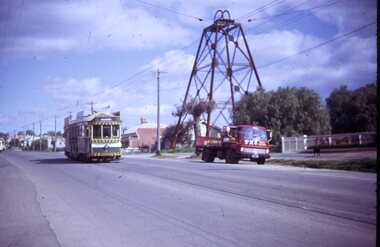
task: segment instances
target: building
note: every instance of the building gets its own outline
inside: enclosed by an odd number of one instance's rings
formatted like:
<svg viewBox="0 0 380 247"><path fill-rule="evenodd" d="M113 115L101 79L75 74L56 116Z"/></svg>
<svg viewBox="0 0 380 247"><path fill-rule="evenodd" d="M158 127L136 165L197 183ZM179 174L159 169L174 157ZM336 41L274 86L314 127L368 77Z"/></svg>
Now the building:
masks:
<svg viewBox="0 0 380 247"><path fill-rule="evenodd" d="M47 148L49 150L53 150L54 148L54 142L56 146L56 150L63 150L65 147L65 139L61 136L57 136L55 141L55 139L54 136L48 136L43 138L46 142Z"/></svg>
<svg viewBox="0 0 380 247"><path fill-rule="evenodd" d="M124 130L122 136L122 143L123 147L130 148L146 149L150 151L156 150L157 132L157 124L153 123L148 123L145 118L141 117L140 120L140 125L135 126ZM167 126L168 125L160 123L160 131L161 137Z"/></svg>
<svg viewBox="0 0 380 247"><path fill-rule="evenodd" d="M27 135L21 138L20 137L19 143L20 147L24 150L33 150L33 141L34 143L34 150L40 150L40 136L35 136ZM54 136L43 135L42 140L42 144L41 146L43 151L49 150L53 150L54 148ZM65 147L65 139L61 136L57 136L55 142L56 146L56 150L63 150Z"/></svg>
<svg viewBox="0 0 380 247"><path fill-rule="evenodd" d="M190 120L189 122L185 123L184 124L184 125L191 124L189 130L187 131L189 131L191 135L191 139L189 143L180 143L177 139L176 148L190 148L195 146L195 135L194 126ZM211 125L209 131L209 136L211 137L220 138L221 136L222 129L214 125ZM207 125L206 121L202 120L200 122L200 136L206 136L207 129ZM163 149L170 149L172 148L173 140L171 139L165 139L164 142Z"/></svg>

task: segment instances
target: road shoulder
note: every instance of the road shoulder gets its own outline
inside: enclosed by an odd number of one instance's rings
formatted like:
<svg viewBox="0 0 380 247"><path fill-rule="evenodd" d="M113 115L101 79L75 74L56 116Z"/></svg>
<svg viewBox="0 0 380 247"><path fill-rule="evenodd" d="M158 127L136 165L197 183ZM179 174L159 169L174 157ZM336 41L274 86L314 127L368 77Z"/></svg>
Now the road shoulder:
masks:
<svg viewBox="0 0 380 247"><path fill-rule="evenodd" d="M41 209L36 197L36 192L32 183L26 178L21 170L9 162L4 156L0 156L0 246L60 246L55 234L50 226L49 222L42 213Z"/></svg>

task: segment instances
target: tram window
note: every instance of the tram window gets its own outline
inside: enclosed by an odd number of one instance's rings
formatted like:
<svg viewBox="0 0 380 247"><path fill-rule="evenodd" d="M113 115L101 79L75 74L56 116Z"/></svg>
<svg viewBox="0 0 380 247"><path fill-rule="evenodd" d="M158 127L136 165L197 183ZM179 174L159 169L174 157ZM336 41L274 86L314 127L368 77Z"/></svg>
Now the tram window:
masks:
<svg viewBox="0 0 380 247"><path fill-rule="evenodd" d="M103 138L111 138L111 126L107 125L104 125L103 128Z"/></svg>
<svg viewBox="0 0 380 247"><path fill-rule="evenodd" d="M112 136L114 137L118 137L119 135L119 125L113 125L112 128Z"/></svg>
<svg viewBox="0 0 380 247"><path fill-rule="evenodd" d="M101 126L99 125L94 125L93 128L93 138L97 138L97 139L101 138Z"/></svg>
<svg viewBox="0 0 380 247"><path fill-rule="evenodd" d="M85 128L85 136L88 137L89 137L89 128L87 125Z"/></svg>

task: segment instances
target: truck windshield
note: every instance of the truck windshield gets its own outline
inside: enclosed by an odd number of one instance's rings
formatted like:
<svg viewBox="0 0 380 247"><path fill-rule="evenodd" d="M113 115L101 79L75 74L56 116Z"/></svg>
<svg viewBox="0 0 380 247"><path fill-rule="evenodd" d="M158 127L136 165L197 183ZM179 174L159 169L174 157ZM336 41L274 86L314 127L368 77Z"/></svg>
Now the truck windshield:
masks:
<svg viewBox="0 0 380 247"><path fill-rule="evenodd" d="M261 141L267 140L267 135L266 131L258 128L252 127L248 128L249 127L245 128L241 128L240 133L240 138L247 139L254 139L263 140Z"/></svg>

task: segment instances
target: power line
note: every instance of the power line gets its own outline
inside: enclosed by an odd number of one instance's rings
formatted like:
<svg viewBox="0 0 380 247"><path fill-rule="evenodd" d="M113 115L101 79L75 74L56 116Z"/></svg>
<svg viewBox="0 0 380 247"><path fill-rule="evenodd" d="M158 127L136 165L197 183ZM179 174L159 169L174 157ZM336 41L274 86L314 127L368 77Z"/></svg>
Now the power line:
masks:
<svg viewBox="0 0 380 247"><path fill-rule="evenodd" d="M149 67L139 71L133 75L112 85L109 89L113 89L127 82L149 73L153 67L154 66ZM267 9L271 7L273 7L282 2L287 1L285 0L276 0L266 5L260 7L250 12L251 13L258 11L264 8ZM181 14L181 13L175 11L170 9L167 9L163 7L141 0L135 0L145 4L155 7L164 9L177 14ZM191 42L180 49L180 50L184 50L189 48L196 44L200 41L198 39ZM97 96L105 92L106 91L102 90L92 96L92 98ZM185 14L182 14L183 15L193 18L197 18L198 17L189 16ZM169 65L172 63L164 63L161 65ZM166 60L167 60L171 59L170 58L169 56ZM140 81L136 80L135 83L139 82ZM165 62L165 58L163 61ZM242 17L238 18L239 19Z"/></svg>
<svg viewBox="0 0 380 247"><path fill-rule="evenodd" d="M149 73L153 66L150 66L139 71L133 75L127 78L112 85L109 89L114 89L127 82L132 80L132 83L127 85L130 86L140 81L136 80ZM259 13L265 10L276 6L286 1L284 0L275 0L270 3L263 6L244 15L238 18L237 20L243 19L249 17L255 13ZM324 45L323 43L319 45L300 52L291 56L274 61L269 64L266 64L259 67L266 67L272 64L277 63L295 56L316 48ZM150 6L159 8L178 14L197 19L196 17L187 15L179 12L149 3L145 1L135 0ZM184 50L189 48L196 44L200 40L195 40L190 43L179 50ZM170 56L161 61L165 65L169 65L174 62L169 62ZM340 36L333 39L324 43L329 43L350 34L349 32L341 37ZM95 97L105 92L103 90L95 94L91 97ZM128 105L135 105L136 101ZM145 95L145 99L147 99L146 94ZM354 29L351 33L355 31Z"/></svg>
<svg viewBox="0 0 380 247"><path fill-rule="evenodd" d="M292 8L288 9L288 10L278 14L270 16L267 16L250 19L248 21L254 20L267 19L274 19L278 17L289 15L297 13L300 13L309 11L321 8L323 8L331 6L342 1L342 0L329 1L325 3L312 7L306 9L294 10L308 2L310 0L307 0L297 5ZM351 0L347 0L345 1L349 1Z"/></svg>
<svg viewBox="0 0 380 247"><path fill-rule="evenodd" d="M337 3L343 1L341 0L329 0L324 3L307 9L301 10L291 11L298 8L303 5L306 1L290 9L272 17L269 20L262 22L258 25L254 27L246 29L251 30L256 28L262 26L272 20L277 18L281 16L284 16L290 14L297 14L297 15L287 19L282 22L278 23L270 29L272 30L272 31L283 27L292 23L296 22L305 17L312 15L314 13L310 11L316 9L314 12L321 10L323 8L329 7ZM266 31L263 31L259 32L254 33L256 34L260 34L265 32ZM260 19L261 18L256 18L258 19L249 19L248 21ZM351 0L347 0L345 1L349 1Z"/></svg>
<svg viewBox="0 0 380 247"><path fill-rule="evenodd" d="M263 65L259 66L258 67L258 68L262 68L267 67L274 64L279 63L294 57L307 52L314 49L321 47L327 44L350 35L354 33L369 27L377 23L376 22L376 21L360 27L356 29L344 34L331 39L321 43L317 45L306 49L289 56L279 59Z"/></svg>
<svg viewBox="0 0 380 247"><path fill-rule="evenodd" d="M203 19L201 18L190 15L180 12L176 11L172 9L160 6L146 1L140 0L135 0L137 1L145 5L146 5L160 9L173 13L179 15L187 17L198 20L199 21L203 21Z"/></svg>
<svg viewBox="0 0 380 247"><path fill-rule="evenodd" d="M247 13L236 19L236 21L239 21L248 18L248 17L258 13L262 12L267 9L274 7L286 1L287 0L276 0L274 1L273 1L268 4L262 6L254 10Z"/></svg>

